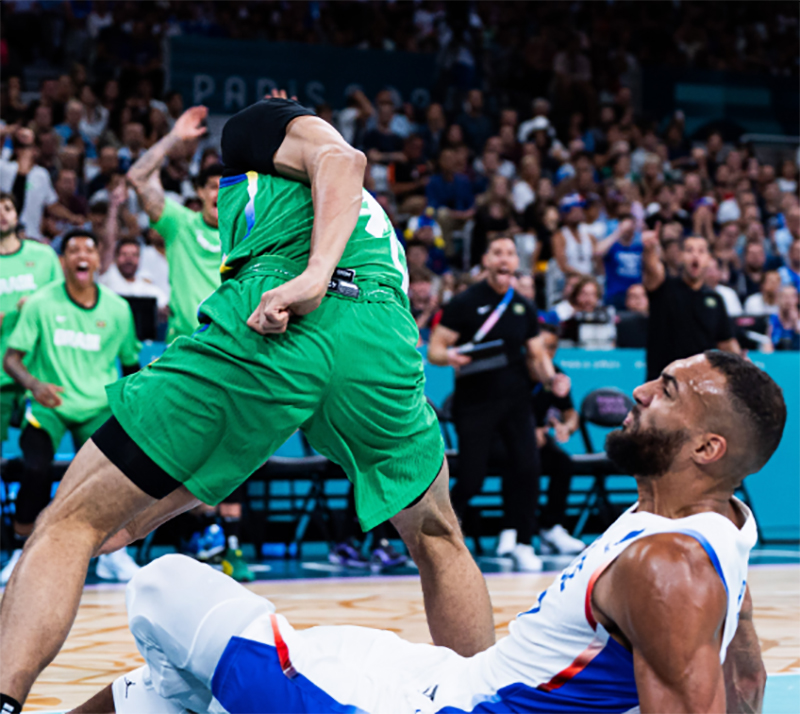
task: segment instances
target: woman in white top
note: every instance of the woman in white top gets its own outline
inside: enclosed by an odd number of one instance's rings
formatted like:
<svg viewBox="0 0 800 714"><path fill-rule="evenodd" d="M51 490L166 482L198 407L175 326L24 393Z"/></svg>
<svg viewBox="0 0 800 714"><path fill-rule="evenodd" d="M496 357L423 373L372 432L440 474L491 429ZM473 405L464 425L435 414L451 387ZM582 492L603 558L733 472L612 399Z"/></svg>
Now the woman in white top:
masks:
<svg viewBox="0 0 800 714"><path fill-rule="evenodd" d="M744 314L751 316L758 316L778 314L778 295L781 285L781 279L780 274L776 271L766 271L762 277L761 288L760 292L749 296L745 301L744 306Z"/></svg>
<svg viewBox="0 0 800 714"><path fill-rule="evenodd" d="M522 158L520 164L520 177L515 183L512 192L512 200L515 210L518 214L522 214L529 205L535 201L536 197L535 189L540 177L540 170L539 163L536 157L529 154Z"/></svg>
<svg viewBox="0 0 800 714"><path fill-rule="evenodd" d="M593 256L595 241L584 222L584 211L585 201L578 193L568 195L561 199L559 207L562 218L562 227L552 236L552 250L555 262L560 270L565 276L577 273L590 276L593 272Z"/></svg>

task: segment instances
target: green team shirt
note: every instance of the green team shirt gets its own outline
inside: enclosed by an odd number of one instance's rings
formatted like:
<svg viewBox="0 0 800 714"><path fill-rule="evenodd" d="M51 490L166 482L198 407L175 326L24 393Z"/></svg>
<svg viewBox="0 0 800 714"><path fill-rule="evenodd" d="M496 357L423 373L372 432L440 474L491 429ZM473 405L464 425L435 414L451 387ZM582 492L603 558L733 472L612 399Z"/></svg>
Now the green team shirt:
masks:
<svg viewBox="0 0 800 714"><path fill-rule="evenodd" d="M89 420L108 405L105 386L119 379L116 357L126 366L137 364L140 345L136 338L133 317L128 303L109 289L98 284L98 298L94 308L84 308L73 301L67 293L65 282L52 284L37 291L25 304L16 327L9 340L9 347L28 353L27 366L32 375L41 381L63 387L62 404L53 410L64 420L78 422Z"/></svg>
<svg viewBox="0 0 800 714"><path fill-rule="evenodd" d="M164 239L169 270L169 281L171 290L170 307L171 314L168 326L168 342L180 335L191 335L198 326L197 311L199 306L220 284L221 243L219 230L211 227L203 219L201 213L186 208L166 197L164 208L159 220L151 225Z"/></svg>
<svg viewBox="0 0 800 714"><path fill-rule="evenodd" d="M221 178L218 205L223 255L221 270L223 279L231 278L243 264L259 255L277 255L305 265L308 260L314 214L310 187L298 182L250 171L245 174ZM356 270L356 280L367 279L394 286L405 292L408 284L407 268L404 250L388 217L378 203L367 191L363 190L361 210L357 224L347 243L339 267Z"/></svg>
<svg viewBox="0 0 800 714"><path fill-rule="evenodd" d="M0 327L0 360L5 353L9 337L13 332L19 317L17 305L20 299L31 294L51 282L63 280L63 275L58 257L52 248L32 240L23 240L20 248L14 254L0 255L0 311L3 315ZM12 378L0 368L0 388L15 383Z"/></svg>

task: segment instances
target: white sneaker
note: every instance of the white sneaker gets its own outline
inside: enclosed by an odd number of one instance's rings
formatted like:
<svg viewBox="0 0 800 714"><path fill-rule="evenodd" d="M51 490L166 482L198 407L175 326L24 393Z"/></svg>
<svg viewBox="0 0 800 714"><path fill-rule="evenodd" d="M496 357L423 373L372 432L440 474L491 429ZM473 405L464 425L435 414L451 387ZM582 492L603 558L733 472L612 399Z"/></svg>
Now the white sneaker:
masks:
<svg viewBox="0 0 800 714"><path fill-rule="evenodd" d="M524 544L517 544L511 553L511 556L514 562L515 570L521 572L541 572L543 569L543 562L536 554L532 546Z"/></svg>
<svg viewBox="0 0 800 714"><path fill-rule="evenodd" d="M517 531L514 529L507 529L500 532L496 554L499 557L510 555L517 543Z"/></svg>
<svg viewBox="0 0 800 714"><path fill-rule="evenodd" d="M99 556L96 569L96 576L105 580L115 580L121 582L129 582L140 568L129 554L125 547L113 553Z"/></svg>
<svg viewBox="0 0 800 714"><path fill-rule="evenodd" d="M550 552L554 552L558 554L576 554L582 552L586 547L584 543L580 540L571 536L565 528L559 524L551 528L541 530L539 534L542 545L543 553L546 549Z"/></svg>
<svg viewBox="0 0 800 714"><path fill-rule="evenodd" d="M22 549L15 549L10 559L0 573L0 586L5 586L9 580L17 563L21 557Z"/></svg>

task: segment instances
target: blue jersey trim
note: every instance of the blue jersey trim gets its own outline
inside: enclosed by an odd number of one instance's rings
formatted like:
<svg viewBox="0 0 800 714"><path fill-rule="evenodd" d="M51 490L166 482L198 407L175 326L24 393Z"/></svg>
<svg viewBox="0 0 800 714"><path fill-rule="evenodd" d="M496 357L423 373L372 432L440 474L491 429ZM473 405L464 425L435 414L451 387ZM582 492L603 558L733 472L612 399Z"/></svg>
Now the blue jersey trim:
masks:
<svg viewBox="0 0 800 714"><path fill-rule="evenodd" d="M274 646L240 637L232 637L222 655L214 673L211 684L212 693L224 708L232 714L304 714L310 712L322 714L366 714L356 707L339 703L323 690L299 673L291 679L283 672L277 650Z"/></svg>
<svg viewBox="0 0 800 714"><path fill-rule="evenodd" d="M714 549L705 537L700 533L691 529L682 529L675 532L687 535L697 540L707 554L714 568L721 579L726 592L726 596L729 596L729 589L718 557Z"/></svg>
<svg viewBox="0 0 800 714"><path fill-rule="evenodd" d="M247 180L246 174L241 174L232 176L222 177L219 184L220 188L229 186L237 184Z"/></svg>

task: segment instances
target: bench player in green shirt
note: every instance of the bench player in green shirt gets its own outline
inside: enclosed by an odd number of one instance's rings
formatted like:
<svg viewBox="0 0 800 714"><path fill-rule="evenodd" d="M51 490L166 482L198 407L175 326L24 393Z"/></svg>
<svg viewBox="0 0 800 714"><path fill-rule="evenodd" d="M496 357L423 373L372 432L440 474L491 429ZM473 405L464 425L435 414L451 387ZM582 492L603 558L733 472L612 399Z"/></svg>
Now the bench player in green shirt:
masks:
<svg viewBox="0 0 800 714"><path fill-rule="evenodd" d="M407 305L404 257L385 214L362 188L366 159L329 126L294 102L275 98L257 103L229 120L222 135L223 160L230 172L220 193L223 234L223 285L201 305L202 327L191 337L178 337L160 359L108 391L113 415L76 456L53 503L42 515L4 595L0 615L4 644L0 651L0 700L15 712L38 675L60 648L74 618L88 561L97 552L118 547L201 500L215 504L242 482L300 427L317 450L340 464L354 484L358 514L364 529L391 517L419 567L426 610L433 641L467 655L483 650L494 642L493 620L486 585L465 544L449 500L448 475L439 425L425 398L422 360L415 347L419 335ZM193 109L198 132L205 109Z"/></svg>
<svg viewBox="0 0 800 714"><path fill-rule="evenodd" d="M218 223L217 194L223 169L220 165L213 165L201 171L196 181L196 191L202 202L201 212L195 212L166 197L160 178L160 170L169 152L182 150L182 142L195 136L189 117L186 113L176 121L170 133L148 150L129 170L127 178L138 194L142 207L149 217L151 225L164 239L169 270L170 298L170 313L167 336L168 343L182 335L190 336L199 326L197 315L198 305L220 286L221 246Z"/></svg>
<svg viewBox="0 0 800 714"><path fill-rule="evenodd" d="M0 357L5 353L8 340L18 320L20 303L39 288L53 281L62 279L62 273L57 256L51 247L32 240L22 240L17 236L18 214L15 200L11 194L0 192ZM0 369L0 443L7 439L10 420L13 414L20 409L25 390Z"/></svg>
<svg viewBox="0 0 800 714"><path fill-rule="evenodd" d="M64 434L70 431L77 451L110 416L105 386L118 379L117 357L121 362L124 375L138 370L139 343L136 338L132 314L127 302L108 289L94 283L94 273L99 269L99 255L96 240L89 230L77 229L66 234L62 243L64 280L50 283L29 297L9 338L3 361L4 370L20 387L30 392L32 399L26 410L20 440L25 471L16 501L14 528L17 541L22 541L32 532L36 518L49 502L52 482L51 463ZM125 551L103 557L98 564L98 575L107 578L130 579L136 568ZM14 569L20 554L16 549L0 578L3 585Z"/></svg>

